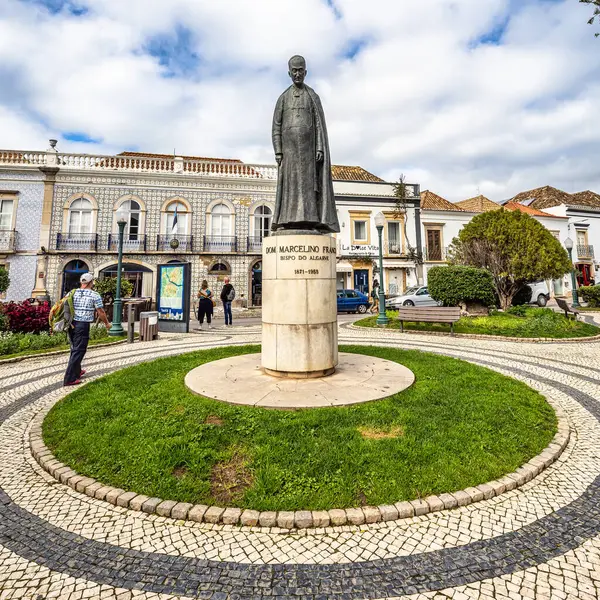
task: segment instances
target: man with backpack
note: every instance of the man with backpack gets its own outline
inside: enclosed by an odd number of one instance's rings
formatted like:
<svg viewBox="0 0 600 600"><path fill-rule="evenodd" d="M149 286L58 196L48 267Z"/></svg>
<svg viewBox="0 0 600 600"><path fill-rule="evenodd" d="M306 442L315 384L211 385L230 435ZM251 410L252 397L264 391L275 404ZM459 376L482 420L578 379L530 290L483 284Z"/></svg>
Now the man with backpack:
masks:
<svg viewBox="0 0 600 600"><path fill-rule="evenodd" d="M224 279L225 284L222 289L221 293L220 298L223 304L224 309L225 321L225 326L232 326L232 313L231 309L232 303L235 297L235 290L228 277Z"/></svg>
<svg viewBox="0 0 600 600"><path fill-rule="evenodd" d="M92 289L94 284L94 276L90 273L83 273L80 278L81 287L70 293L72 302L72 320L67 325L67 330L71 345L71 351L69 361L64 379L64 386L77 385L81 383L81 376L86 372L81 369L81 364L87 350L90 332L90 325L94 322L96 313L107 329L111 326L104 310L101 296Z"/></svg>

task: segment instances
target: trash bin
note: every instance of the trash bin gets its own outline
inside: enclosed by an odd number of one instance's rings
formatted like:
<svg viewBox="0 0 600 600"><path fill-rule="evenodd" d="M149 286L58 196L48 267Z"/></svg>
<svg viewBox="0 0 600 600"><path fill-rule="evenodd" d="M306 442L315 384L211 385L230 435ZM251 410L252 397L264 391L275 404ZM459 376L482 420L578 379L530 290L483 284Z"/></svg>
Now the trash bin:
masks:
<svg viewBox="0 0 600 600"><path fill-rule="evenodd" d="M158 336L158 311L148 311L146 312L140 312L140 318L139 331L140 341L150 341L156 339Z"/></svg>

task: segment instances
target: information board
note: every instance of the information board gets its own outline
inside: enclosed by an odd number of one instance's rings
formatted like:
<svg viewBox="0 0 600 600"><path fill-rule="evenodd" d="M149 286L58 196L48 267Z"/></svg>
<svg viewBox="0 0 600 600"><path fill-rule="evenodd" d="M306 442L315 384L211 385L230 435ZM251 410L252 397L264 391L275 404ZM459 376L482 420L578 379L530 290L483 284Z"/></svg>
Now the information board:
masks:
<svg viewBox="0 0 600 600"><path fill-rule="evenodd" d="M190 263L169 263L157 266L157 309L159 321L159 330L166 331L188 332L190 315L189 301L190 295Z"/></svg>

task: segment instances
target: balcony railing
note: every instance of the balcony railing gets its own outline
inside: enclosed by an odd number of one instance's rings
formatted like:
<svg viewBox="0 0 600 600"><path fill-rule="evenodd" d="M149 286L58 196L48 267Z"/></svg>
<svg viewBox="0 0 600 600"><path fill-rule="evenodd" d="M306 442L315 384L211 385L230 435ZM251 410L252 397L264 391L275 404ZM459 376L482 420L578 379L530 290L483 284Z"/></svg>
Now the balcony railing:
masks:
<svg viewBox="0 0 600 600"><path fill-rule="evenodd" d="M247 239L247 252L254 253L262 253L262 244L264 237L256 236L249 236Z"/></svg>
<svg viewBox="0 0 600 600"><path fill-rule="evenodd" d="M383 245L383 254L386 256L399 256L407 254L402 251L401 243L397 242L385 242Z"/></svg>
<svg viewBox="0 0 600 600"><path fill-rule="evenodd" d="M424 247L423 250L423 259L426 261L438 262L442 262L447 260L447 248L443 247L432 248Z"/></svg>
<svg viewBox="0 0 600 600"><path fill-rule="evenodd" d="M93 251L97 251L98 241L98 234L92 233L58 233L57 236L56 249L74 251L78 250Z"/></svg>
<svg viewBox="0 0 600 600"><path fill-rule="evenodd" d="M146 235L136 235L132 236L131 233L129 236L125 235L123 241L123 253L146 252ZM108 250L118 252L118 246L119 234L109 234L108 241Z"/></svg>
<svg viewBox="0 0 600 600"><path fill-rule="evenodd" d="M16 231L12 230L0 230L0 252L14 252L16 247L16 241L17 235Z"/></svg>
<svg viewBox="0 0 600 600"><path fill-rule="evenodd" d="M594 250L592 245L577 245L577 255L579 259L586 258L590 259L594 258Z"/></svg>
<svg viewBox="0 0 600 600"><path fill-rule="evenodd" d="M157 251L188 252L193 251L193 235L175 235L171 234L167 235L163 234L157 236Z"/></svg>
<svg viewBox="0 0 600 600"><path fill-rule="evenodd" d="M204 236L203 241L203 251L208 252L237 252L237 236Z"/></svg>

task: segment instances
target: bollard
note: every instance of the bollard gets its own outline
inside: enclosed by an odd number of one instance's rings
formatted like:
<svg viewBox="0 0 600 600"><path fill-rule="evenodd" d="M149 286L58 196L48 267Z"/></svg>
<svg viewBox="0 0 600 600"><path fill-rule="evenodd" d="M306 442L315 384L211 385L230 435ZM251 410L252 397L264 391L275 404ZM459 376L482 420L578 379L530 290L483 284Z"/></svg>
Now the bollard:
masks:
<svg viewBox="0 0 600 600"><path fill-rule="evenodd" d="M135 315L135 304L129 302L128 306L127 329L127 339L128 343L134 343Z"/></svg>

